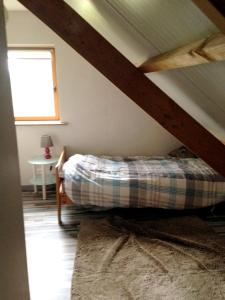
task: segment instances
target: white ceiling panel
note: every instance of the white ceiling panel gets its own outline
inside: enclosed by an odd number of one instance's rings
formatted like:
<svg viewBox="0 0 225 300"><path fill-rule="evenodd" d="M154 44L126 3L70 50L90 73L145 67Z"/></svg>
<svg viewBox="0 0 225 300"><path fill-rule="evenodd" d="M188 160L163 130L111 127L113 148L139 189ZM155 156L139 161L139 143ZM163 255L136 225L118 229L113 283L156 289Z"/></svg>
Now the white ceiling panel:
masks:
<svg viewBox="0 0 225 300"><path fill-rule="evenodd" d="M16 10L21 11L26 10L26 8L17 1L15 0L4 0L3 2L5 7L6 7L7 10L18 11Z"/></svg>
<svg viewBox="0 0 225 300"><path fill-rule="evenodd" d="M122 16L128 20L132 27L140 33L151 44L160 52L164 52L187 43L197 40L219 30L209 21L190 0L132 0L104 0L110 4L112 8L116 9Z"/></svg>

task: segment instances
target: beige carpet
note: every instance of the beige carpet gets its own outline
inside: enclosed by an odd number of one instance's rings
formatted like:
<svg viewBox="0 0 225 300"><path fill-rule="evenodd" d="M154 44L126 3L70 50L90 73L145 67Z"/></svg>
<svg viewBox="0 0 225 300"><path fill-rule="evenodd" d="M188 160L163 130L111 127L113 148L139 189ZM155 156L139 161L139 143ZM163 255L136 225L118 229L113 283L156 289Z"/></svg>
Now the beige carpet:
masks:
<svg viewBox="0 0 225 300"><path fill-rule="evenodd" d="M72 284L72 299L92 300L109 300L144 299L159 300L163 299L180 300L212 300L225 299L225 239L218 236L202 221L195 217L181 217L153 221L137 222L126 221L118 218L110 220L82 220L78 241L78 248Z"/></svg>

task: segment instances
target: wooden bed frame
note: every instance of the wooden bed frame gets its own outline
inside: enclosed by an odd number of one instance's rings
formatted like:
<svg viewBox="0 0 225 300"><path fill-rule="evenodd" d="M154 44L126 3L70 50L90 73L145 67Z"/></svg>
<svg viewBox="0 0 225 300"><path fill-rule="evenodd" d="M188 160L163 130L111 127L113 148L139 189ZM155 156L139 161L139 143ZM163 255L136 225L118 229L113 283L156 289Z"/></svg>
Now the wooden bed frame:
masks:
<svg viewBox="0 0 225 300"><path fill-rule="evenodd" d="M70 199L66 194L64 189L63 180L64 180L60 175L62 171L63 164L65 163L67 159L66 154L66 149L67 148L63 147L63 150L60 155L59 159L55 168L56 180L56 188L57 206L58 223L60 226L63 225L63 224L61 216L62 205L65 204L71 204L73 203Z"/></svg>

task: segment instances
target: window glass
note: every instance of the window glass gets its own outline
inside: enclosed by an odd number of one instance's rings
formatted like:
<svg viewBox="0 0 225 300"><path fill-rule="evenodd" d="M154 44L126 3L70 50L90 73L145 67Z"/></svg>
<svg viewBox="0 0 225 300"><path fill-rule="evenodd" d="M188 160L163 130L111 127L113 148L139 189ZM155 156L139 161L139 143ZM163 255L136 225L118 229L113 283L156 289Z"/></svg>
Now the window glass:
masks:
<svg viewBox="0 0 225 300"><path fill-rule="evenodd" d="M8 62L11 84L14 114L16 120L55 120L59 119L58 107L57 90L55 79L55 68L54 61L55 61L53 49L36 50L30 49L10 49L8 52Z"/></svg>

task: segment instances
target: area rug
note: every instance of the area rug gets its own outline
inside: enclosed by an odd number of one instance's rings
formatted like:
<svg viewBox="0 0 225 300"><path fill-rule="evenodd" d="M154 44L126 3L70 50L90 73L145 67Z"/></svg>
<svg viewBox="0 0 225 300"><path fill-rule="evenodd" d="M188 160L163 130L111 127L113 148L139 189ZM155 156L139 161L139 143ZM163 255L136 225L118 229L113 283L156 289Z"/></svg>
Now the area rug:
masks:
<svg viewBox="0 0 225 300"><path fill-rule="evenodd" d="M127 220L119 218L96 220L82 220L78 241L78 247L72 283L72 300L92 300L124 300L128 299L153 300L169 299L174 300L190 300L225 299L225 239L215 234L208 225L196 217L180 217L140 222Z"/></svg>

